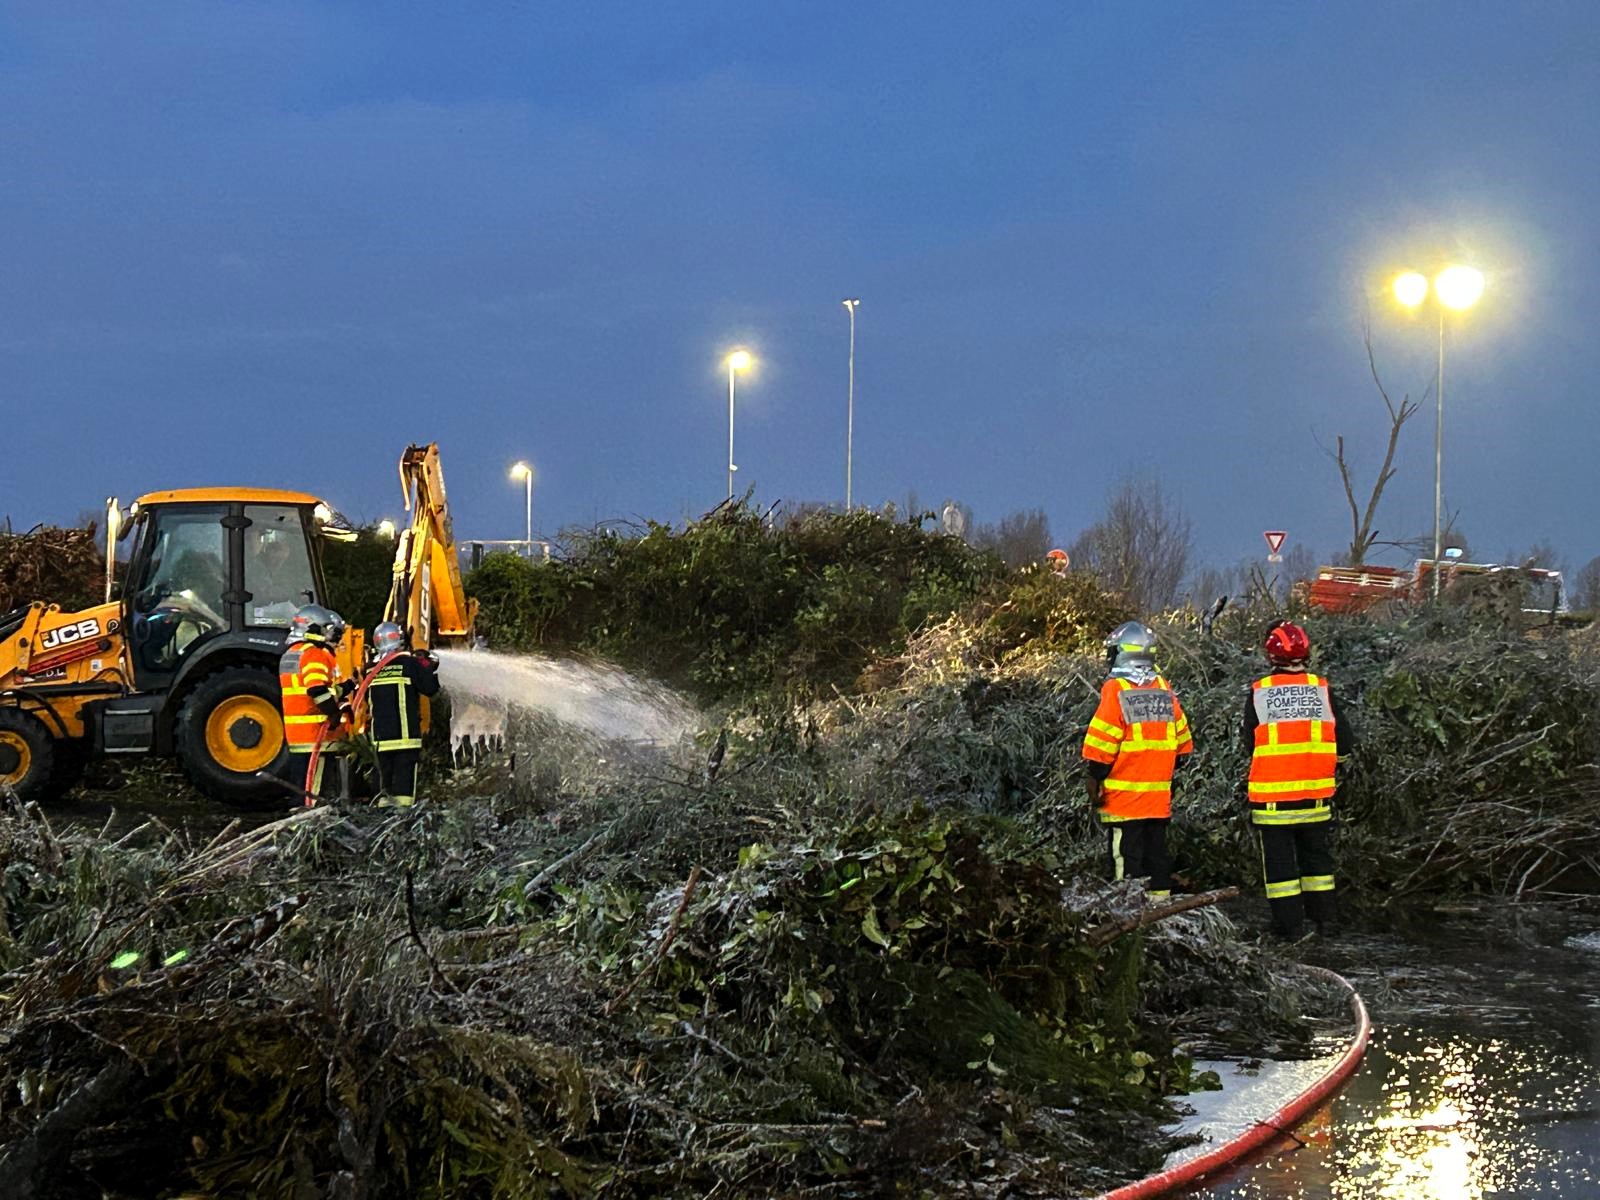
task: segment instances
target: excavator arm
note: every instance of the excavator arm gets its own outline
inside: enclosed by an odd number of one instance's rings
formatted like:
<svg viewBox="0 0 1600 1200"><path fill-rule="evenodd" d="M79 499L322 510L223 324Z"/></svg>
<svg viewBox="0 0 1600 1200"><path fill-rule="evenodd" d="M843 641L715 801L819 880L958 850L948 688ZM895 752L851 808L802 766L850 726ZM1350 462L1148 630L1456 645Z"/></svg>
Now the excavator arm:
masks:
<svg viewBox="0 0 1600 1200"><path fill-rule="evenodd" d="M466 596L461 576L437 444L409 445L398 464L404 504L412 519L397 539L390 593L383 618L403 626L414 649L471 645L478 602Z"/></svg>

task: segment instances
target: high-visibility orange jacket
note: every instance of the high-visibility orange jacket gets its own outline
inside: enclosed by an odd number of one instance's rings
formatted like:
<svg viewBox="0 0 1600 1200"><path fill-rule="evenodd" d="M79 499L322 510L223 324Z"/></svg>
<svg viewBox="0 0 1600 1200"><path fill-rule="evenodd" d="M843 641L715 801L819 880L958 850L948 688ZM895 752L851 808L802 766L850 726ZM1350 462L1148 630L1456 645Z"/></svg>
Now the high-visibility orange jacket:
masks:
<svg viewBox="0 0 1600 1200"><path fill-rule="evenodd" d="M1171 817L1171 780L1178 756L1192 753L1193 743L1186 718L1174 692L1163 678L1157 676L1144 684L1117 677L1108 678L1102 686L1099 705L1086 733L1082 749L1083 759L1110 767L1103 781L1101 819L1108 822Z"/></svg>
<svg viewBox="0 0 1600 1200"><path fill-rule="evenodd" d="M1335 765L1340 752L1340 733L1327 679L1304 671L1271 674L1254 682L1244 724L1254 744L1246 796L1252 805L1263 805L1289 801L1326 799L1335 793Z"/></svg>
<svg viewBox="0 0 1600 1200"><path fill-rule="evenodd" d="M286 741L292 752L310 752L315 745L322 730L326 727L329 738L340 734L340 716L337 662L333 652L324 644L308 641L290 643L280 661L280 682Z"/></svg>

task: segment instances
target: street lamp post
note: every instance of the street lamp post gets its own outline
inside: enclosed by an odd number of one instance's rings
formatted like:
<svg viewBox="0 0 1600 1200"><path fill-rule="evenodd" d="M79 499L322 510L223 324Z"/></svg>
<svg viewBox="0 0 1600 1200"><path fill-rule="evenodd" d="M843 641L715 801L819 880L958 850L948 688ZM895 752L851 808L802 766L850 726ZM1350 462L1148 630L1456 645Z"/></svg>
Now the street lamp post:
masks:
<svg viewBox="0 0 1600 1200"><path fill-rule="evenodd" d="M525 462L518 461L511 469L510 474L511 479L525 481L526 517L526 555L529 562L533 562L533 547L531 513L532 509L532 499L533 469Z"/></svg>
<svg viewBox="0 0 1600 1200"><path fill-rule="evenodd" d="M734 460L734 437L735 381L736 373L748 369L753 360L752 356L747 350L737 349L728 355L726 362L728 370L728 450L727 473L727 498L731 500L734 493L734 473L737 469Z"/></svg>
<svg viewBox="0 0 1600 1200"><path fill-rule="evenodd" d="M1440 564L1442 549L1442 439L1445 374L1445 321L1447 308L1462 311L1476 303L1484 290L1484 275L1475 268L1451 264L1430 281L1438 306L1437 374L1436 379L1435 477L1433 517L1432 591L1435 598L1439 595L1441 580ZM1396 277L1393 287L1397 300L1406 307L1415 309L1423 303L1431 289L1429 280L1419 272L1407 271Z"/></svg>
<svg viewBox="0 0 1600 1200"><path fill-rule="evenodd" d="M847 425L846 490L846 512L852 509L853 457L854 368L856 311L860 303L859 298L846 298L842 302L847 309L849 318L849 359Z"/></svg>

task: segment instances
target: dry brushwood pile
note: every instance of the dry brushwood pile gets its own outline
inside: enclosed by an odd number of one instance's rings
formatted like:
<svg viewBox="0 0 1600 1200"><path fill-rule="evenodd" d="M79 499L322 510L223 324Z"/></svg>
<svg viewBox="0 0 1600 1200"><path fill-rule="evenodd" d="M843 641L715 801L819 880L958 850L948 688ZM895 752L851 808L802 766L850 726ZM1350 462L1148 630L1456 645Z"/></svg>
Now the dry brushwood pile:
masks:
<svg viewBox="0 0 1600 1200"><path fill-rule="evenodd" d="M103 594L104 559L92 525L82 529L41 526L21 535L0 531L0 614L40 600L60 605L64 611L72 612L96 603Z"/></svg>
<svg viewBox="0 0 1600 1200"><path fill-rule="evenodd" d="M117 839L56 829L36 810L0 817L0 1097L0 1193L11 1198L208 1195L373 1197L944 1194L1066 1197L1091 1194L1160 1162L1172 1096L1212 1084L1189 1065L1195 1052L1306 1054L1342 1002L1242 941L1214 907L1152 919L1139 892L1061 873L981 814L860 801L832 773L827 739L794 746L781 731L736 737L718 773L644 760L558 780L553 763L578 761L582 752L546 729L512 776L457 775L453 794L407 816L323 808L200 841L152 824ZM1250 997L1248 1021L1207 1020L1227 994Z"/></svg>

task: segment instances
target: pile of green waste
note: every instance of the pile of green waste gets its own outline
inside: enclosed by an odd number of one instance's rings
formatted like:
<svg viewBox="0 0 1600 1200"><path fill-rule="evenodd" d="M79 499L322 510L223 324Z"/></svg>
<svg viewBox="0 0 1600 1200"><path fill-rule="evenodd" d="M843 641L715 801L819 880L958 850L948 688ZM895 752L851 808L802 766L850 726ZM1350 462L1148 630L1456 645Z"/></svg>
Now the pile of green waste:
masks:
<svg viewBox="0 0 1600 1200"><path fill-rule="evenodd" d="M1138 885L1105 883L1102 836L1086 807L1079 747L1103 674L1099 640L1131 611L1087 575L1000 571L955 540L862 513L809 516L777 529L737 509L684 530L596 535L573 564L485 566L484 621L519 644L596 652L690 688L711 707L699 744L669 751L593 741L527 716L512 761L450 772L439 755L418 811L323 808L210 836L155 819L125 835L66 827L0 796L0 1196L538 1197L547 1196L1088 1196L1150 1170L1172 1146L1162 1130L1186 1092L1211 1085L1193 1059L1316 1053L1343 1030L1344 999L1258 943L1257 861L1237 796L1249 757L1236 732L1271 603L1227 610L1206 630L1191 611L1156 617L1163 667L1186 707L1198 749L1179 779L1171 835L1182 893L1239 886L1246 899L1176 911L1150 907ZM1301 613L1358 744L1338 796L1340 897L1354 920L1377 906L1476 895L1591 895L1600 884L1600 659L1591 630L1525 626L1506 606L1444 603L1356 618Z"/></svg>
<svg viewBox="0 0 1600 1200"><path fill-rule="evenodd" d="M1141 892L1071 871L993 814L871 799L830 769L831 747L766 726L735 733L719 771L609 750L608 770L554 729L523 730L517 767L463 772L414 815L322 808L200 840L153 825L114 841L9 806L0 821L0 1194L12 1197L232 1195L297 1196L828 1195L1087 1195L1160 1163L1173 1097L1210 1083L1189 1065L1194 1052L1304 1054L1340 1002L1237 935L1215 907L1150 920ZM1249 997L1242 1009L1217 1009L1222 995Z"/></svg>
<svg viewBox="0 0 1600 1200"><path fill-rule="evenodd" d="M1365 616L1338 616L1259 604L1227 610L1208 631L1190 610L1154 619L1160 640L1159 665L1181 698L1194 734L1196 752L1179 772L1170 838L1181 880L1189 887L1259 887L1258 859L1241 800L1251 752L1238 731L1251 681L1267 670L1258 646L1269 621L1289 614L1307 626L1315 649L1311 668L1332 680L1355 751L1341 769L1337 800L1340 884L1352 909L1480 895L1547 899L1591 895L1600 888L1600 644L1594 628L1526 627L1491 606L1444 603ZM836 770L893 798L998 814L1027 830L1069 869L1089 871L1099 848L1085 806L1079 747L1105 672L1097 634L1119 615L1114 602L1081 577L1023 572L1006 595L926 629L874 673L879 689L839 700L818 717Z"/></svg>

